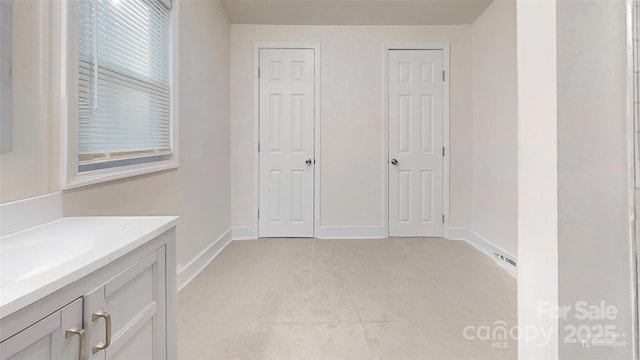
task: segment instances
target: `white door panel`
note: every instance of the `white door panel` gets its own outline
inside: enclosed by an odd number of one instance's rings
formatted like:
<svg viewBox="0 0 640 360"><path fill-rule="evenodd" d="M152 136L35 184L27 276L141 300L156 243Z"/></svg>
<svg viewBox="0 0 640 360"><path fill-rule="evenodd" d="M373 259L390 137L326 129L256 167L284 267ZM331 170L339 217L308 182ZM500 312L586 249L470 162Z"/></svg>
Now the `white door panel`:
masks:
<svg viewBox="0 0 640 360"><path fill-rule="evenodd" d="M439 50L389 50L389 57L389 209L389 236L442 236L443 232L443 147L443 96L444 82L442 78L443 64L443 52Z"/></svg>
<svg viewBox="0 0 640 360"><path fill-rule="evenodd" d="M314 49L260 49L259 110L260 143L259 166L259 237L313 237L314 199L314 84Z"/></svg>

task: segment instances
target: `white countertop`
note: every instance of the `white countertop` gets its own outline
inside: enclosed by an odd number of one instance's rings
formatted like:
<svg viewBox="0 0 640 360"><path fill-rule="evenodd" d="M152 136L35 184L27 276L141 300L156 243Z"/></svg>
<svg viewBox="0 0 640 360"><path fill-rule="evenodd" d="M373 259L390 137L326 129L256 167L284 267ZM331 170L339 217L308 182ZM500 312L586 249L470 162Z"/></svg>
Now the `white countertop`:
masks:
<svg viewBox="0 0 640 360"><path fill-rule="evenodd" d="M66 217L15 233L0 237L0 319L56 291L93 272L151 240L174 226L177 218L172 216L155 216L151 217Z"/></svg>

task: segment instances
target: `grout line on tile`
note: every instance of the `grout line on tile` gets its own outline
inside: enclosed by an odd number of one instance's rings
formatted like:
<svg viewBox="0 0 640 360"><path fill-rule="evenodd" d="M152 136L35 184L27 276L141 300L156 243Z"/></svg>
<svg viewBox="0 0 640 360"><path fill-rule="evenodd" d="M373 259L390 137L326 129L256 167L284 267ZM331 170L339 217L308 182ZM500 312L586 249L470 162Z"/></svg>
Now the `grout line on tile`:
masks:
<svg viewBox="0 0 640 360"><path fill-rule="evenodd" d="M371 349L364 324L360 313L358 313L358 316L365 340L369 357L370 360L373 360L373 355L372 357Z"/></svg>
<svg viewBox="0 0 640 360"><path fill-rule="evenodd" d="M317 321L313 320L293 321L288 320L282 321L259 320L255 320L255 324L268 325L298 325L302 324L315 325L334 325L338 324L342 325L347 324L359 324L359 321ZM223 325L227 323L219 323Z"/></svg>
<svg viewBox="0 0 640 360"><path fill-rule="evenodd" d="M489 320L485 319L479 320L462 320L440 321L416 321L394 320L372 321L363 321L364 324L400 324L404 323L408 324L425 325L453 324L457 324L459 323L464 324L468 324L469 322L488 323L492 323L496 321L506 321L510 323L511 319L506 320L502 319L493 319ZM513 323L517 322L515 318Z"/></svg>

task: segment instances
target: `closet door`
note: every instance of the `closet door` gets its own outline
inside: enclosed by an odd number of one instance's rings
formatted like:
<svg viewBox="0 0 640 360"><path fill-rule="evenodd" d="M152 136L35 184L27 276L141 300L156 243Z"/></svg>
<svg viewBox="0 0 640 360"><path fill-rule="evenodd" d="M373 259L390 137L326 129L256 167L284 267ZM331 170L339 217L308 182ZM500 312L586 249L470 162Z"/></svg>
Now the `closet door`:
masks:
<svg viewBox="0 0 640 360"><path fill-rule="evenodd" d="M314 175L315 167L314 150L315 98L314 49L260 49L259 101L259 222L259 237L314 237Z"/></svg>
<svg viewBox="0 0 640 360"><path fill-rule="evenodd" d="M444 87L442 50L390 50L389 55L389 192L389 236L428 236L439 237L443 235L443 158L444 154L443 141L443 95Z"/></svg>

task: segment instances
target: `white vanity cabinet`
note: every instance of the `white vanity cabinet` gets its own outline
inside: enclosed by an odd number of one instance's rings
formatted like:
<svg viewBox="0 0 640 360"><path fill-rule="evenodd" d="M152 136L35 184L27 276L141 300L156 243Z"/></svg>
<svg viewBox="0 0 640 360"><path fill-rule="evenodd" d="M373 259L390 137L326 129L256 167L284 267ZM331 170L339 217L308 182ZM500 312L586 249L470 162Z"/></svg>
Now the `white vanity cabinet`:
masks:
<svg viewBox="0 0 640 360"><path fill-rule="evenodd" d="M167 359L164 348L166 332L165 323L165 314L164 261L158 261L164 258L164 248L152 253L102 286L84 296L85 311L84 316L84 322L88 337L88 349L91 359Z"/></svg>
<svg viewBox="0 0 640 360"><path fill-rule="evenodd" d="M39 321L16 335L0 343L0 360L16 360L20 359L41 360L61 359L68 360L80 358L81 340L85 335L82 325L82 299L78 299L69 305Z"/></svg>
<svg viewBox="0 0 640 360"><path fill-rule="evenodd" d="M30 292L16 293L23 288L14 289L8 280L0 291L0 312L0 360L35 359L59 359L104 360L108 359L139 360L174 360L176 356L176 308L177 302L175 252L175 218L166 218L161 226L144 233L133 220L117 223L116 218L104 220L120 226L121 238L103 244L102 239L92 239L93 243L102 244L96 247L96 254L90 249L79 255L90 259L76 260L76 265L59 271L59 276L55 276L56 268L48 270L54 286L47 280L43 296L33 296L32 292L43 292L42 287L34 287ZM6 242L0 252L13 250L12 244ZM30 278L29 284L36 284L38 279ZM26 274L14 281L19 282L30 274ZM130 236L130 241L123 240L122 236ZM78 240L72 245L78 247ZM84 225L92 225L91 221Z"/></svg>

